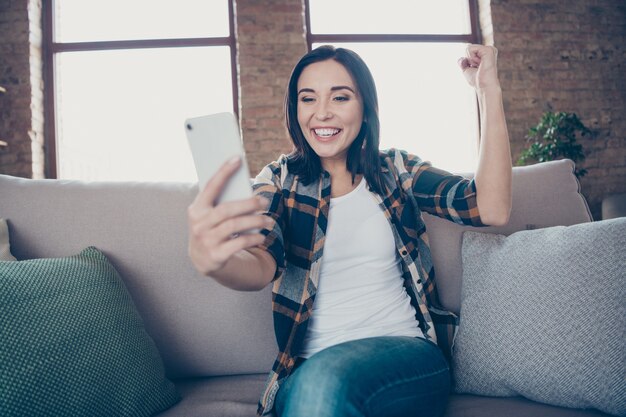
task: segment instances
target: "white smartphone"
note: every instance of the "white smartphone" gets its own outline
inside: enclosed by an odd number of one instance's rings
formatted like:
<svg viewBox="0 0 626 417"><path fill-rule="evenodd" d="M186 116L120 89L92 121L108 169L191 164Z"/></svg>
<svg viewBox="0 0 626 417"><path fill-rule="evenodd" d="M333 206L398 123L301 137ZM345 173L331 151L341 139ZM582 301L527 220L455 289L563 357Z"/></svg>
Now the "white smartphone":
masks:
<svg viewBox="0 0 626 417"><path fill-rule="evenodd" d="M220 113L188 119L185 122L185 130L198 176L199 186L199 191L203 190L206 184L216 173L225 162L236 156L241 156L242 164L235 174L229 179L217 201L221 202L245 199L252 196L252 191L249 172L236 118L233 113Z"/></svg>

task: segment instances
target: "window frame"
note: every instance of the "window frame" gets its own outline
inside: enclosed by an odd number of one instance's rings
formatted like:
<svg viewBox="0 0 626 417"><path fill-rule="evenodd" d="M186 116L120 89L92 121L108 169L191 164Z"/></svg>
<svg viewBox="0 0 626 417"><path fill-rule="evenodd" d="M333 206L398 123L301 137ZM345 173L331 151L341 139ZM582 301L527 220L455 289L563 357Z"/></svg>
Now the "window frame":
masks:
<svg viewBox="0 0 626 417"><path fill-rule="evenodd" d="M58 179L58 156L56 140L56 111L55 107L56 89L55 81L56 71L54 63L56 54L64 52L102 51L113 50L148 49L188 47L228 46L230 50L231 74L233 102L233 111L237 116L239 112L239 92L237 74L237 57L233 0L227 0L229 19L229 35L224 37L182 38L121 40L106 41L70 42L56 42L54 38L56 0L42 1L43 15L43 49L44 97L44 167L45 177L51 179Z"/></svg>
<svg viewBox="0 0 626 417"><path fill-rule="evenodd" d="M467 0L469 4L470 22L470 34L315 34L311 33L310 0L305 0L305 15L306 39L308 50L311 51L313 43L378 43L391 42L398 43L402 42L417 43L428 43L441 42L450 43L454 42L480 44L482 40L480 29L477 0Z"/></svg>
<svg viewBox="0 0 626 417"><path fill-rule="evenodd" d="M311 52L313 43L404 43L459 43L482 44L483 40L480 30L478 0L467 0L469 8L470 26L470 34L312 34L311 27L310 0L304 0L305 6L305 17L306 39L308 51ZM477 136L479 145L481 132L480 117L480 107L476 98L476 111L478 131Z"/></svg>

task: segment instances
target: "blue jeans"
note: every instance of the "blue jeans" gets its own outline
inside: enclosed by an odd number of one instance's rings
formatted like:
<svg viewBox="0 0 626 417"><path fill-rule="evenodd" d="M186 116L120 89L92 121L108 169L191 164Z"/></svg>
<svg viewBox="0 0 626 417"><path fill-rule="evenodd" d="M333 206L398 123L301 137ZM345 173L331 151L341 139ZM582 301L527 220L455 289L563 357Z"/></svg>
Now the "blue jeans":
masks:
<svg viewBox="0 0 626 417"><path fill-rule="evenodd" d="M275 400L275 411L278 417L300 417L304 416L319 417L384 417L399 416L403 417L418 416L422 417L439 416L443 414L450 389L450 375L448 365L440 349L433 343L420 338L402 337L373 337L339 344L321 351L302 363L282 384Z"/></svg>

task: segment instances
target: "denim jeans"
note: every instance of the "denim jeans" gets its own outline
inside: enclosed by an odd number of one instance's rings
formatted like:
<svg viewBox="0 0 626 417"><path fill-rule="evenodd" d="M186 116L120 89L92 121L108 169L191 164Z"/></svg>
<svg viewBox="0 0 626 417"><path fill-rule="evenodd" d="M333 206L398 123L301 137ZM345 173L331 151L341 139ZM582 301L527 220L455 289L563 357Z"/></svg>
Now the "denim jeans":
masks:
<svg viewBox="0 0 626 417"><path fill-rule="evenodd" d="M418 416L422 417L439 416L443 414L450 389L450 375L448 365L440 349L433 343L421 338L401 337L374 337L342 343L323 350L303 362L282 384L275 401L275 411L278 417L384 417L399 416L403 417Z"/></svg>

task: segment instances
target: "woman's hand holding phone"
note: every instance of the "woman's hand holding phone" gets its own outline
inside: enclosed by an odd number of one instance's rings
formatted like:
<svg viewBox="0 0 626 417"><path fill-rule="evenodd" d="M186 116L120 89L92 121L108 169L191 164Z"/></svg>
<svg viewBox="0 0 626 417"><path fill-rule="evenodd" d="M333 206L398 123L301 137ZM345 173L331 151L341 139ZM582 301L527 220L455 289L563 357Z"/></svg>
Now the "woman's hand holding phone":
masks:
<svg viewBox="0 0 626 417"><path fill-rule="evenodd" d="M257 230L268 227L273 223L270 218L258 213L266 208L269 203L266 199L256 196L247 199L218 203L217 200L229 179L235 174L240 167L242 162L240 157L236 157L223 164L217 172L207 183L204 189L199 192L195 200L188 208L189 242L189 255L195 267L202 273L206 275L220 271L237 252L259 245L264 241L265 235L259 234ZM244 233L251 230L256 230L250 233Z"/></svg>

